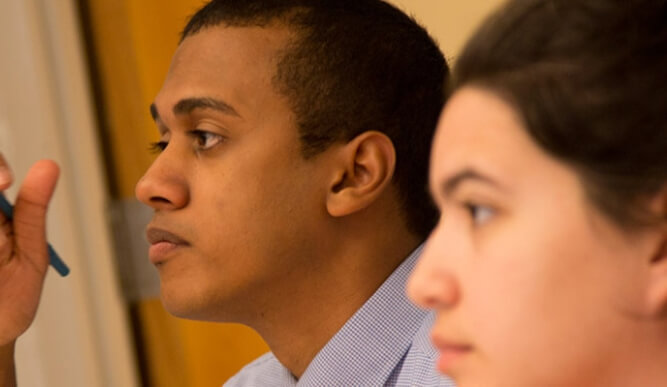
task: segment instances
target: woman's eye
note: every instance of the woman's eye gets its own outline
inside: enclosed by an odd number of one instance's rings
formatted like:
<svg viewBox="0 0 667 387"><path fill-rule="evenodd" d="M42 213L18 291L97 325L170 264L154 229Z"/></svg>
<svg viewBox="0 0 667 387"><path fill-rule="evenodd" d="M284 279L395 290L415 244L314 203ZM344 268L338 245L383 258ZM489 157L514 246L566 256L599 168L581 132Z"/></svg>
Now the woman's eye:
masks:
<svg viewBox="0 0 667 387"><path fill-rule="evenodd" d="M164 151L168 145L168 141L156 141L158 142L153 142L149 144L149 150L153 153L160 153Z"/></svg>
<svg viewBox="0 0 667 387"><path fill-rule="evenodd" d="M215 146L225 139L220 135L206 131L200 130L195 130L191 133L193 133L196 142L196 146L198 150L207 150Z"/></svg>
<svg viewBox="0 0 667 387"><path fill-rule="evenodd" d="M489 221L495 214L495 210L492 208L487 206L479 205L471 203L466 203L465 205L470 214L474 224L477 225L481 225Z"/></svg>

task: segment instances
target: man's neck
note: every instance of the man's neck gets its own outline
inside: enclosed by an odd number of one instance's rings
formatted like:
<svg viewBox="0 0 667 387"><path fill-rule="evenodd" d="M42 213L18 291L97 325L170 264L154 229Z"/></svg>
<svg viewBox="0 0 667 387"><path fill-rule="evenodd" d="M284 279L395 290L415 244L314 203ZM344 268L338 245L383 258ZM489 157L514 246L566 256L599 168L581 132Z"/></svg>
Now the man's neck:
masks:
<svg viewBox="0 0 667 387"><path fill-rule="evenodd" d="M266 340L274 355L297 379L301 377L310 363L317 354L351 317L377 290L392 273L419 244L418 238L403 238L403 241L387 240L382 243L357 245L353 242L344 244L336 252L335 259L329 259L330 264L318 267L311 273L303 273L302 280L295 284L290 291L291 298L282 297L282 305L271 309L251 325Z"/></svg>

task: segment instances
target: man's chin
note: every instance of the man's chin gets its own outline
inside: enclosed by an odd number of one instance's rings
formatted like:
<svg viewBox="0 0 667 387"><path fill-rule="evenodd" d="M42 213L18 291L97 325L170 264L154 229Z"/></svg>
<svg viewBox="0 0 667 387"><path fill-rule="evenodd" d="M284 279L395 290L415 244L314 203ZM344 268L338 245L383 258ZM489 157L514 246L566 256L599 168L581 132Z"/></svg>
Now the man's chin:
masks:
<svg viewBox="0 0 667 387"><path fill-rule="evenodd" d="M161 291L161 301L165 310L172 315L179 318L195 320L207 320L205 311L207 308L199 302L198 303L194 297L188 297L184 294L173 294L162 288Z"/></svg>
<svg viewBox="0 0 667 387"><path fill-rule="evenodd" d="M161 288L161 301L164 308L170 314L178 318L201 321L220 322L238 322L230 314L223 305L219 305L210 300L181 292L172 293Z"/></svg>

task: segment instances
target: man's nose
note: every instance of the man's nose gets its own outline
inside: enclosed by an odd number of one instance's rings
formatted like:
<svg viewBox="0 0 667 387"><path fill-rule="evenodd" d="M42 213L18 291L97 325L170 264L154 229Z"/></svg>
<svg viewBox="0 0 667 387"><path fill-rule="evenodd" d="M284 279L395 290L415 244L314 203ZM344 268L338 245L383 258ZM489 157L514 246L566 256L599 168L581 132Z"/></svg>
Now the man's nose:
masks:
<svg viewBox="0 0 667 387"><path fill-rule="evenodd" d="M174 210L186 206L189 201L189 190L187 177L187 173L184 161L178 155L175 149L171 150L168 146L156 159L136 185L135 192L136 198L143 203L152 207L156 210Z"/></svg>

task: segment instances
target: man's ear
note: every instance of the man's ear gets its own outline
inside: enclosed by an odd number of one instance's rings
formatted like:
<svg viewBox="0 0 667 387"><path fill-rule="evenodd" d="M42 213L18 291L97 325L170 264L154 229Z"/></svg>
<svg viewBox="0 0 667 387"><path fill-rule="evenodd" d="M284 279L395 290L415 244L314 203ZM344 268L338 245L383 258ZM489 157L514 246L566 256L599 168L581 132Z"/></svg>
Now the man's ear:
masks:
<svg viewBox="0 0 667 387"><path fill-rule="evenodd" d="M658 317L667 318L667 186L655 199L651 204L651 209L656 211L656 215L660 216L659 221L658 230L660 239L654 253L651 258L649 270L648 299L647 297L648 311L651 316Z"/></svg>
<svg viewBox="0 0 667 387"><path fill-rule="evenodd" d="M343 146L340 153L333 178L328 191L326 204L329 214L336 217L349 215L365 208L375 201L391 182L395 168L396 160L395 149L392 142L385 134L375 131L368 131L359 135Z"/></svg>

